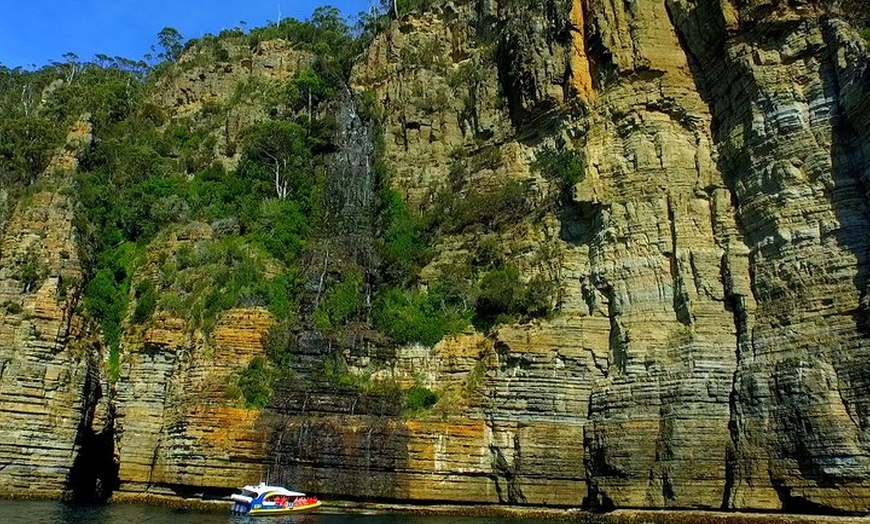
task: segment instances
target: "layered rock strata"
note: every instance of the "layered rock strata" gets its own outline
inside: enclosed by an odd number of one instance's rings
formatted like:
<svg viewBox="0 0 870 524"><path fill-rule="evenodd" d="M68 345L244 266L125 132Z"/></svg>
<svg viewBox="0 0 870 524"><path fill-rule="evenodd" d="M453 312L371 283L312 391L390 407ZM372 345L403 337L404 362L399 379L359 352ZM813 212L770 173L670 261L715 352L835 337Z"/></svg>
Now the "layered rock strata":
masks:
<svg viewBox="0 0 870 524"><path fill-rule="evenodd" d="M441 268L491 239L528 282L540 274L559 284L552 317L449 338L432 347L395 347L359 325L332 339L310 331L294 332L290 376L263 411L245 409L229 390L238 371L265 352L262 341L273 320L263 309L238 309L226 313L210 337L165 312L125 332L113 422L121 492L189 495L223 490L264 478L331 496L423 501L616 507L868 512L867 257L870 91L866 43L829 3L805 0L541 0L533 2L442 2L426 13L402 17L376 38L353 72L353 86L383 106L384 157L396 188L415 211L432 205L432 194L448 186L462 195L515 182L528 189L530 214L498 227L479 225L441 237L422 283L437 279ZM0 429L2 446L30 450L0 473L17 490L28 474L48 489L59 489L71 472L79 427L100 425L91 363L100 352L68 345L70 310L51 278L75 277L76 260L60 256L72 237L64 195L35 196L31 217L20 202L7 226L0 261L0 297L9 304L0 324L0 400L15 423ZM217 67L182 99L164 101L179 115L196 112L199 97L218 100L226 90ZM348 156L339 167L370 160L369 131L349 104L341 128L361 156ZM417 383L439 392L440 401L428 411L404 413L401 393ZM546 172L541 162L552 157L577 161L569 186ZM41 280L22 270L29 245L50 266ZM369 207L373 196L368 178L338 199L343 206L356 196ZM40 440L22 429L25 418L51 436ZM326 369L335 357L346 367L344 377L330 376ZM174 242L194 242L211 234L205 226ZM152 278L157 254L137 278Z"/></svg>
<svg viewBox="0 0 870 524"><path fill-rule="evenodd" d="M235 374L255 356L263 353L261 339L273 321L268 313L258 309L240 309L227 312L220 320L210 340L206 340L182 320L166 314L159 314L144 332L131 336L124 341L124 358L117 387L116 443L120 459L119 490L123 493L140 493L190 495L208 490L233 488L261 477L266 437L257 425L258 412L239 406L239 400L228 395L228 385L233 383Z"/></svg>
<svg viewBox="0 0 870 524"><path fill-rule="evenodd" d="M737 214L750 255L756 311L751 316L736 308L739 359L735 377L732 429L735 448L733 485L726 493L726 503L739 507L797 508L834 507L849 510L868 509L866 474L868 470L866 340L865 314L867 257L867 136L866 128L868 87L866 45L854 30L828 13L821 3L801 2L792 9L750 1L717 13L708 6L672 2L668 5L694 64L694 70L714 115L722 169L738 203ZM707 27L703 40L697 35L700 23Z"/></svg>
<svg viewBox="0 0 870 524"><path fill-rule="evenodd" d="M434 130L454 147L469 147L473 159L493 147L503 153L501 166L473 171L474 183L491 184L514 176L547 190L528 165L546 149L578 150L586 165L569 206L539 225L532 244L560 231L559 262L565 289L558 318L535 326L503 328L496 336L499 359L483 388L493 401L476 412L494 428L503 420L533 426L544 412L563 429L575 424L583 436L584 475L568 476L577 486L568 498L603 507L835 508L852 511L867 509L863 476L863 351L864 242L856 233L864 228L867 83L863 41L824 5L710 2L541 2L523 10L537 22L518 35L515 8L486 7L477 13L450 6L396 28L377 43L356 78L360 86L375 90L389 109L386 126L387 158L396 162L394 183L414 200L422 189L448 180L449 158L428 145ZM503 90L507 105L478 124L500 132L472 138L455 107L426 118L425 98L413 95L425 78L429 97L472 56L490 69L477 92ZM507 502L544 502L528 494L542 465L528 462L520 452L536 441L505 430L508 444L491 464L490 475L512 479ZM496 61L486 63L486 40L457 37L474 17L497 25L508 38L537 45L497 47ZM410 69L407 61L432 38L451 43L451 51ZM518 230L528 240L527 224L502 235L505 252L519 251ZM567 43L558 22L560 13L570 23Z"/></svg>
<svg viewBox="0 0 870 524"><path fill-rule="evenodd" d="M85 437L109 422L105 403L106 384L101 381L102 353L99 345L93 345L75 308L82 272L73 225L73 200L68 186L77 167L77 157L91 141L91 125L83 119L68 135L66 145L52 160L49 167L38 179L42 189L22 196L14 206L0 245L0 420L0 483L3 495L20 495L28 493L59 497L65 495Z"/></svg>

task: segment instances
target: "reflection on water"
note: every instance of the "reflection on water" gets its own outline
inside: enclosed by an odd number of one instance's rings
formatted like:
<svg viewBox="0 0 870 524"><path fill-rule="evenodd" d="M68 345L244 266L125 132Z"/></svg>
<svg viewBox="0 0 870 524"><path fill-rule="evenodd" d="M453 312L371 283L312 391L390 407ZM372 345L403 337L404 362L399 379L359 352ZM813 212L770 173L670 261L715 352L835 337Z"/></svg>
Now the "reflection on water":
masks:
<svg viewBox="0 0 870 524"><path fill-rule="evenodd" d="M175 509L157 506L131 505L121 504L102 506L76 506L47 501L0 501L0 524L182 524L551 524L555 521L526 518L511 519L500 517L461 517L449 515L427 516L395 513L375 515L335 515L327 513L328 508L311 513L279 517L260 517L234 516L229 513L229 503L225 508L217 507L212 511ZM869 524L867 518L778 515L756 515L694 512L663 512L650 511L598 515L585 513L572 515L574 522L582 524L818 524Z"/></svg>
<svg viewBox="0 0 870 524"><path fill-rule="evenodd" d="M155 506L129 505L124 504L101 506L68 505L49 501L0 501L0 524L26 523L31 524L223 524L401 524L517 524L542 524L547 521L447 516L421 516L394 514L382 515L331 515L322 512L280 517L271 516L260 518L229 515L229 504L226 512L220 511L183 510Z"/></svg>

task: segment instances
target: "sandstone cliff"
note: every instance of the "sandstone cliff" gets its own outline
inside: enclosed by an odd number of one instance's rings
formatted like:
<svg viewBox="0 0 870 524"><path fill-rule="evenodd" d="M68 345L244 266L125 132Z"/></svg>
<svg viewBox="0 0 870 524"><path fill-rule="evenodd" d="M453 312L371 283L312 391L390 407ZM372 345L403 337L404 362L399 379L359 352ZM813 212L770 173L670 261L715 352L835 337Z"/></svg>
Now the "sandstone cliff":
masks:
<svg viewBox="0 0 870 524"><path fill-rule="evenodd" d="M527 201L509 220L450 230L438 236L420 287L435 283L452 264L487 244L518 268L524 281L553 283L552 315L463 332L431 346L393 344L362 321L330 333L304 321L291 331L285 374L264 410L246 408L234 390L242 368L264 354L275 319L260 306L226 310L211 331L164 310L139 323L125 319L118 381L106 385L101 346L88 338L62 283L81 278L68 196L60 189L19 201L5 227L0 264L0 408L13 422L0 429L0 457L19 457L0 470L9 494L20 493L28 479L57 494L79 481L73 462L99 441L104 468L116 467L119 496L221 494L239 484L266 478L330 496L395 500L576 506L866 512L870 510L867 239L870 118L868 50L849 12L817 0L542 0L528 1L435 2L433 8L392 21L357 61L350 82L355 97L382 109L383 161L395 188L414 211L426 212L445 188L468 199L481 188L523 187ZM368 250L344 246L372 240L372 136L347 95L338 106L334 171L337 241L313 247L303 286L305 316L349 259L368 264ZM226 100L244 82L284 80L310 58L283 44L266 44L254 50L231 45L219 65L188 56L177 65L183 73L152 97L170 119L198 118L211 102ZM213 225L195 223L166 230L151 242L133 280L152 282L167 295L162 266L219 235ZM231 168L237 159L230 145L245 127L267 113L254 103L216 125L214 155ZM429 409L411 413L402 408L402 393L417 385L436 391L440 400Z"/></svg>
<svg viewBox="0 0 870 524"><path fill-rule="evenodd" d="M73 201L69 185L78 164L77 157L88 145L92 138L90 122L82 119L68 135L64 148L54 156L48 168L30 191L17 202L6 225L0 249L0 410L3 422L0 432L3 462L0 468L4 494L23 494L36 490L59 498L67 491L70 479L81 473L76 466L84 445L111 424L105 403L106 385L102 377L102 349L88 334L86 325L76 311L82 272L73 225ZM94 463L88 466L94 476L89 479L92 489L100 464Z"/></svg>
<svg viewBox="0 0 870 524"><path fill-rule="evenodd" d="M483 182L515 177L552 192L530 166L547 150L575 150L583 156L583 170L569 200L537 222L501 235L504 251L522 261L546 246L553 253L564 290L560 311L553 320L499 329L494 341L499 350L484 387L491 404L480 406L481 442L494 455L487 474L510 485L502 501L548 503L554 498L608 507L696 507L866 510L865 364L864 299L866 188L867 59L865 42L827 6L817 2L550 2L523 5L483 3L477 8L452 4L396 25L376 42L354 78L361 89L374 89L387 108L386 156L398 172L394 182L413 199L428 185L448 180L449 149L461 145L478 153L492 147L501 151L501 165L488 172L474 172ZM551 425L569 434L557 469L535 454ZM448 80L469 64L481 74L455 97ZM430 111L429 99L441 96L445 110ZM466 114L475 114L474 127L467 125Z"/></svg>

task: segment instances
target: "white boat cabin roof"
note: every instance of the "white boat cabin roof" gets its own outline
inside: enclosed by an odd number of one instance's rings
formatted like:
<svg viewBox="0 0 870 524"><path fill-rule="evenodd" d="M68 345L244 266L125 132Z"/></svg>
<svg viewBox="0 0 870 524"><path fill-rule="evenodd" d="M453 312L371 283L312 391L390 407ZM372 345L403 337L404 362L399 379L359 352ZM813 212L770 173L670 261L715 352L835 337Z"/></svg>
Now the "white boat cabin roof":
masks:
<svg viewBox="0 0 870 524"><path fill-rule="evenodd" d="M254 493L256 497L268 492L277 495L281 495L289 497L298 497L305 496L305 493L288 490L285 488L278 486L271 486L264 483L255 486L249 485L239 488L244 492Z"/></svg>

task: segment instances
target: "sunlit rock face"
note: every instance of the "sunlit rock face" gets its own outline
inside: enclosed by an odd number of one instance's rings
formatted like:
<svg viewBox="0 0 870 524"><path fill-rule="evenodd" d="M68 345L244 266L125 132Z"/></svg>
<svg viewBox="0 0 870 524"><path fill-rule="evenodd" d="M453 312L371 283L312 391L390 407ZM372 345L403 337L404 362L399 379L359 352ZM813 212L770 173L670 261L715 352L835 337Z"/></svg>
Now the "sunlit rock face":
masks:
<svg viewBox="0 0 870 524"><path fill-rule="evenodd" d="M78 288L83 276L73 227L74 203L69 187L78 165L77 158L92 140L91 124L84 118L68 134L65 146L55 155L37 182L39 188L15 203L0 238L0 398L0 494L19 495L37 491L47 496L59 497L65 494L86 434L102 430L108 422L104 383L101 379L101 351L91 338L76 310Z"/></svg>
<svg viewBox="0 0 870 524"><path fill-rule="evenodd" d="M263 354L262 337L272 323L270 315L263 309L235 309L224 314L219 321L210 340L197 339L180 319L162 315L141 335L126 339L127 355L118 380L116 399L116 451L120 459L118 495L147 493L167 495L188 495L205 489L243 485L262 475L260 464L265 454L265 434L257 425L258 411L244 409L244 403L227 395L234 374L255 356Z"/></svg>
<svg viewBox="0 0 870 524"><path fill-rule="evenodd" d="M557 474L563 499L603 507L678 507L866 510L866 269L868 73L865 41L824 2L634 1L591 0L572 2L450 4L397 25L375 42L355 77L358 89L373 89L386 108L386 155L395 171L394 185L416 202L429 186L449 180L450 150L471 150L471 184L494 184L512 178L532 183L543 196L552 189L532 166L543 150L573 150L583 155L583 174L561 207L499 234L506 253L522 253L528 277L534 276L533 254L546 250L563 283L560 312L550 320L498 329L479 415L507 446L494 445L493 476L510 469L506 501L553 503L537 489L553 470L523 453L547 442L584 469ZM468 95L448 82L470 64L478 70ZM543 442L534 432L544 421L575 435L563 445L551 430ZM441 43L444 52L413 60L432 41ZM465 237L445 242L445 253L468 242ZM426 100L451 92L435 111ZM493 148L500 153L499 162L483 162ZM463 118L476 116L474 129Z"/></svg>
<svg viewBox="0 0 870 524"><path fill-rule="evenodd" d="M267 334L275 322L265 309L254 307L226 311L209 334L164 311L124 331L119 377L110 388L98 333L87 331L59 289L80 273L69 201L63 192L41 194L10 208L0 259L0 402L6 423L0 430L1 478L13 493L34 482L58 493L70 489L83 439L108 436L118 495L198 495L266 479L337 498L574 506L862 512L870 510L867 238L870 165L870 85L866 44L846 14L823 1L727 0L446 1L391 23L356 61L348 95L337 105L337 159L331 182L344 240L373 239L375 198L373 129L352 101L367 101L377 108L390 184L416 212L430 208L435 190L448 186L461 196L514 182L529 190L525 208L506 221L463 228L435 237L434 260L422 272L423 287L484 244L517 267L526 283L541 277L558 285L551 316L475 329L430 346L399 347L362 325L331 339L311 329L294 330L289 376L263 410L247 409L233 388L241 369L266 353ZM188 62L189 71L152 98L171 116L194 116L251 77L278 80L307 65L309 57L277 42L254 49L227 47L226 64ZM161 261L216 234L211 225L194 224L159 235L135 280L159 279ZM226 166L237 161L228 147L247 124L265 116L239 109L215 131ZM334 247L320 247L304 276L306 293L318 294L328 257L351 256ZM417 384L439 392L439 401L429 410L408 413L399 392ZM28 245L47 263L39 281L22 272ZM553 177L542 164L553 158L575 162L569 182ZM346 368L343 382L323 371L337 354ZM74 169L74 154L57 160L57 170Z"/></svg>

